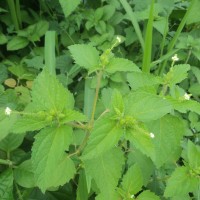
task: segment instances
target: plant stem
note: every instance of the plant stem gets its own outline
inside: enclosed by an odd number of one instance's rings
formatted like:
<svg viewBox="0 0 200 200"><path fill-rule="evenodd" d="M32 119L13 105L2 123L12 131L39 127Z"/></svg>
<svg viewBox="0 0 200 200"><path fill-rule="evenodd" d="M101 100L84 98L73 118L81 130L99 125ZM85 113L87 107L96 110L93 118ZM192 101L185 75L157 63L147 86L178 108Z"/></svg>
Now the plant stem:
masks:
<svg viewBox="0 0 200 200"><path fill-rule="evenodd" d="M187 60L186 58L185 64L187 64L190 58L192 51L192 49L190 49L188 53Z"/></svg>
<svg viewBox="0 0 200 200"><path fill-rule="evenodd" d="M101 70L97 75L97 83L95 95L94 100L92 111L91 118L89 124L93 126L94 121L94 117L96 109L96 107L98 99L99 92L101 84L101 81L103 73Z"/></svg>
<svg viewBox="0 0 200 200"><path fill-rule="evenodd" d="M101 81L103 73L103 71L100 71L97 75L97 83L95 95L94 100L92 111L91 118L88 124L87 129L89 130L87 130L85 138L84 137L83 141L77 150L73 153L68 155L68 157L70 157L77 154L81 154L80 153L87 143L88 140L92 129L93 128L94 120L95 113L96 109L97 102L98 100L99 92L101 85Z"/></svg>
<svg viewBox="0 0 200 200"><path fill-rule="evenodd" d="M8 160L6 160L0 159L0 164L4 165L8 165L11 166L13 164L12 161Z"/></svg>

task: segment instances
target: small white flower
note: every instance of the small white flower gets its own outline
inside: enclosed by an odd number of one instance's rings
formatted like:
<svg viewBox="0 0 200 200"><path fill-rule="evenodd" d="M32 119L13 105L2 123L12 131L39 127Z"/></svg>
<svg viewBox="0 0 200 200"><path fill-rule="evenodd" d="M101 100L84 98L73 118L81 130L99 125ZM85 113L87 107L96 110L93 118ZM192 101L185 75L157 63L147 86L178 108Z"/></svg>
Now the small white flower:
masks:
<svg viewBox="0 0 200 200"><path fill-rule="evenodd" d="M174 62L179 60L178 56L177 55L176 53L172 58L173 63Z"/></svg>
<svg viewBox="0 0 200 200"><path fill-rule="evenodd" d="M155 136L151 131L150 136L151 138L155 138Z"/></svg>
<svg viewBox="0 0 200 200"><path fill-rule="evenodd" d="M132 195L131 194L131 198L134 198L136 196Z"/></svg>
<svg viewBox="0 0 200 200"><path fill-rule="evenodd" d="M191 94L189 94L185 93L184 96L185 101L186 100L190 100Z"/></svg>
<svg viewBox="0 0 200 200"><path fill-rule="evenodd" d="M118 35L116 38L119 43L121 42L121 39Z"/></svg>
<svg viewBox="0 0 200 200"><path fill-rule="evenodd" d="M5 111L5 115L9 115L8 116L11 114L12 110L8 107L6 107Z"/></svg>

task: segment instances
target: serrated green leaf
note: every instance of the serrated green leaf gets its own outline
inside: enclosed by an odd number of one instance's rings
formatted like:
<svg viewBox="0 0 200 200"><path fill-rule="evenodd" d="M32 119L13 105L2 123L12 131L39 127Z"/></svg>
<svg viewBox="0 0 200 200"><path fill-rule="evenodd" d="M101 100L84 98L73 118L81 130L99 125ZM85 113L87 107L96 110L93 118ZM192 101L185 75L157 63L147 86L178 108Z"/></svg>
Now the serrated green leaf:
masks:
<svg viewBox="0 0 200 200"><path fill-rule="evenodd" d="M57 113L62 112L64 108L71 109L73 108L74 102L73 96L68 90L63 87L61 83L57 80L55 76L50 74L47 70L43 70L43 72L39 74L37 78L35 79L32 90L32 98L33 102L36 106L42 110L51 111L53 111Z"/></svg>
<svg viewBox="0 0 200 200"><path fill-rule="evenodd" d="M196 145L195 145L190 141L188 141L187 150L187 154L189 162L189 166L193 169L195 169L200 168L200 147Z"/></svg>
<svg viewBox="0 0 200 200"><path fill-rule="evenodd" d="M190 69L190 65L188 64L178 64L180 65L176 65L170 68L170 71L166 74L164 78L164 82L165 82L171 86L181 82L182 81L186 78L187 78L188 73L187 75L187 73Z"/></svg>
<svg viewBox="0 0 200 200"><path fill-rule="evenodd" d="M13 173L12 169L8 169L6 170L2 173L0 175L0 199L3 200L13 200Z"/></svg>
<svg viewBox="0 0 200 200"><path fill-rule="evenodd" d="M12 130L13 133L26 133L28 131L32 131L39 130L47 126L52 124L52 121L49 121L44 118L45 117L40 117L39 115L37 116L31 116L33 117L29 116L24 116L18 119L14 124L11 130Z"/></svg>
<svg viewBox="0 0 200 200"><path fill-rule="evenodd" d="M86 69L88 69L99 65L99 53L96 49L90 45L82 44L77 44L68 47L72 56L77 64Z"/></svg>
<svg viewBox="0 0 200 200"><path fill-rule="evenodd" d="M72 131L71 127L63 126L58 127L52 127L46 128L41 131L36 135L34 143L32 149L32 166L34 171L36 183L41 189L43 192L50 187L62 185L68 181L74 174L75 170L73 162L67 156L64 151L68 149L69 145L72 141ZM64 173L63 170L69 172Z"/></svg>
<svg viewBox="0 0 200 200"><path fill-rule="evenodd" d="M160 200L160 198L156 195L150 191L148 190L146 190L140 194L137 198L137 200Z"/></svg>
<svg viewBox="0 0 200 200"><path fill-rule="evenodd" d="M156 121L153 121L149 123L149 129L155 136L154 140L153 141L155 148L155 158L154 162L157 167L159 167L168 162L175 162L181 154L181 145L180 147L181 140L185 132L185 127L183 121L176 117L171 115L167 115Z"/></svg>
<svg viewBox="0 0 200 200"><path fill-rule="evenodd" d="M113 194L115 197L115 195L114 191L118 183L119 179L121 176L122 167L124 163L123 153L118 149L115 148L106 153L107 154L102 155L95 159L84 161L85 170L86 172L86 176L91 176L94 180L96 182L97 186L102 194L103 197L107 196L107 199L113 199ZM104 197L102 200L106 200ZM97 174L97 170L98 168L98 172Z"/></svg>
<svg viewBox="0 0 200 200"><path fill-rule="evenodd" d="M138 92L133 92L129 94L125 100L125 111L127 115L130 115L134 117L139 120L143 121L154 120L158 119L163 116L170 112L172 108L168 101L156 95L145 92L140 91Z"/></svg>
<svg viewBox="0 0 200 200"><path fill-rule="evenodd" d="M112 58L109 62L107 66L105 67L105 71L108 73L112 74L116 72L127 72L134 71L138 72L140 71L138 67L131 61L123 58Z"/></svg>
<svg viewBox="0 0 200 200"><path fill-rule="evenodd" d="M23 37L21 37L17 36L13 38L9 41L8 41L7 45L7 49L8 51L12 51L21 49L25 47L29 44L29 42L27 38Z"/></svg>
<svg viewBox="0 0 200 200"><path fill-rule="evenodd" d="M155 76L154 75L140 72L132 72L127 75L127 79L130 85L133 90L136 90L140 88L146 88L152 86L156 86L160 84L161 82L160 78Z"/></svg>
<svg viewBox="0 0 200 200"><path fill-rule="evenodd" d="M110 120L109 117L108 117L97 120L96 123L95 121L93 132L92 130L91 135L89 139L88 144L84 150L82 157L83 160L89 159L96 158L98 157L112 148L118 143L118 141L123 133L123 131L120 127L116 126L116 122L114 120Z"/></svg>
<svg viewBox="0 0 200 200"><path fill-rule="evenodd" d="M141 127L136 129L133 128L126 131L125 135L126 139L128 139L134 146L135 147L140 151L152 159L154 159L155 155L153 142L153 138L151 138L149 134L146 130Z"/></svg>
<svg viewBox="0 0 200 200"><path fill-rule="evenodd" d="M135 165L131 166L123 177L122 183L122 187L125 192L127 197L133 195L137 193L141 190L143 183L143 179L142 174L140 168L136 163Z"/></svg>
<svg viewBox="0 0 200 200"><path fill-rule="evenodd" d="M190 175L189 168L185 167L178 167L172 174L167 183L167 185L164 194L165 197L170 197L182 195L186 195L190 192L196 191L198 186L199 180L199 178Z"/></svg>
<svg viewBox="0 0 200 200"><path fill-rule="evenodd" d="M196 101L192 100L184 100L184 96L183 99L177 99L169 97L165 98L168 100L166 101L169 101L175 110L177 110L182 113L186 113L188 111L192 111L198 114L200 114L200 103Z"/></svg>
<svg viewBox="0 0 200 200"><path fill-rule="evenodd" d="M59 2L62 8L63 12L66 18L67 17L76 9L76 7L80 4L81 0L72 0L74 1L68 0L59 0Z"/></svg>
<svg viewBox="0 0 200 200"><path fill-rule="evenodd" d="M33 172L31 160L27 160L25 161L18 166L14 171L14 178L17 183L18 184L23 187L27 188L31 188L36 186L35 183L34 174Z"/></svg>
<svg viewBox="0 0 200 200"><path fill-rule="evenodd" d="M21 135L10 134L8 135L1 141L0 142L0 149L6 152L10 152L16 149L20 146L23 141L24 137L25 136L21 134Z"/></svg>
<svg viewBox="0 0 200 200"><path fill-rule="evenodd" d="M140 150L134 149L134 151L129 152L128 157L128 166L131 166L137 163L141 170L143 177L142 175L143 179L143 183L145 183L142 185L146 186L149 182L152 174L153 173L154 165L151 159L139 151Z"/></svg>

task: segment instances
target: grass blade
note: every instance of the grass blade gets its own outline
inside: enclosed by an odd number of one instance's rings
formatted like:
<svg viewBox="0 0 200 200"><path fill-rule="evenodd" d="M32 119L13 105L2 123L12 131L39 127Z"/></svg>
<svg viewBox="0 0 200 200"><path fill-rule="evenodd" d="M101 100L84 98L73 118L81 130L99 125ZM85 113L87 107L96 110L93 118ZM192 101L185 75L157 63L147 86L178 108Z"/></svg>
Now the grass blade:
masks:
<svg viewBox="0 0 200 200"><path fill-rule="evenodd" d="M142 71L148 73L150 72L150 68L152 47L152 37L153 27L154 11L154 6L155 0L152 0L151 3L150 11L149 16L149 20L148 20L146 32L145 37L145 45L143 59Z"/></svg>
<svg viewBox="0 0 200 200"><path fill-rule="evenodd" d="M144 42L141 30L140 29L140 28L135 15L132 9L128 3L127 0L120 0L121 3L130 19L132 23L138 38L140 42L141 46L144 52Z"/></svg>
<svg viewBox="0 0 200 200"><path fill-rule="evenodd" d="M167 51L170 52L171 52L175 45L177 41L179 36L183 29L186 23L188 16L190 13L196 0L192 0L192 1L182 20L173 38L170 42L168 46L168 47ZM167 60L166 60L161 67L159 71L160 76L162 74L163 74L164 71L167 63Z"/></svg>
<svg viewBox="0 0 200 200"><path fill-rule="evenodd" d="M56 66L55 51L55 31L47 31L45 35L45 65L48 70L49 68L49 72L52 74L55 74L56 73L55 70Z"/></svg>

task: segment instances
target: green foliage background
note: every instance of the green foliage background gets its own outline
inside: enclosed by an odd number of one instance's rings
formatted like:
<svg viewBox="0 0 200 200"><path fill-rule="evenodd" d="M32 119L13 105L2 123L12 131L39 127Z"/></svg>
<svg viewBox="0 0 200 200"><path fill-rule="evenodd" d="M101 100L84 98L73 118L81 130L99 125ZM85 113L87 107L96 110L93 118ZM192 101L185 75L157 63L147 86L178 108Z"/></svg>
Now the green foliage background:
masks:
<svg viewBox="0 0 200 200"><path fill-rule="evenodd" d="M95 0L72 0L43 0L31 1L8 0L0 2L0 164L0 200L64 200L129 200L133 199L142 200L200 200L200 103L200 14L198 10L200 4L200 0Z"/></svg>

